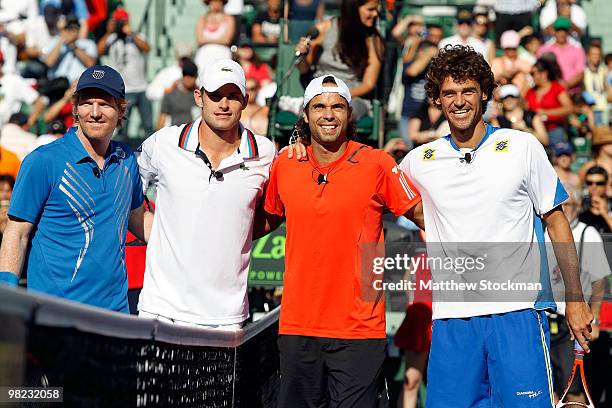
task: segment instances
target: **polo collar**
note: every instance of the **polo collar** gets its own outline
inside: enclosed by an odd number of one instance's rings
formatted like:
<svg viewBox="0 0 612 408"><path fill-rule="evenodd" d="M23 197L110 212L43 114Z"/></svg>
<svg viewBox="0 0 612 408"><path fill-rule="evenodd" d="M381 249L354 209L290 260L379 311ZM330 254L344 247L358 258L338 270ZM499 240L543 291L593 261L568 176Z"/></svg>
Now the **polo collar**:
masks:
<svg viewBox="0 0 612 408"><path fill-rule="evenodd" d="M68 149L69 156L72 162L76 164L81 162L94 161L84 147L76 133L78 127L71 127L66 133L63 138ZM107 151L105 155L105 160L107 160L113 156L117 156L118 159L123 159L126 157L126 153L122 146L118 142L111 140Z"/></svg>
<svg viewBox="0 0 612 408"><path fill-rule="evenodd" d="M191 152L195 152L199 145L198 131L201 121L201 117L189 123L184 126L179 135L178 146L183 149ZM237 153L244 159L253 159L259 157L258 145L255 136L252 131L251 131L240 124L241 142Z"/></svg>
<svg viewBox="0 0 612 408"><path fill-rule="evenodd" d="M497 130L499 130L499 128L493 126L485 123L485 133L480 141L474 149L471 150L475 151L483 145L485 141L489 138L489 136ZM452 137L453 136L449 134L449 135L442 137L449 142L453 149L457 150L455 151L460 151L460 149L457 145Z"/></svg>

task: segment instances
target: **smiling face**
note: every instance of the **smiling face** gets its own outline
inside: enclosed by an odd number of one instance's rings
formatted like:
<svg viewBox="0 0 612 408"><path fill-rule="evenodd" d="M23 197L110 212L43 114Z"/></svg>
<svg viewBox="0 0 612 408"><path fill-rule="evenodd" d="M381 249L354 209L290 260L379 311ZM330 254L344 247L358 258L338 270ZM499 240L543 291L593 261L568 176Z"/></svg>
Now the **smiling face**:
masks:
<svg viewBox="0 0 612 408"><path fill-rule="evenodd" d="M120 120L125 115L125 109L116 98L105 92L96 88L89 88L81 91L78 96L75 102L74 112L78 120L78 128L87 138L93 141L101 141L106 139L110 140L111 137Z"/></svg>
<svg viewBox="0 0 612 408"><path fill-rule="evenodd" d="M312 142L322 146L331 147L340 145L347 140L347 128L352 112L348 102L341 96L337 93L324 93L314 97L309 103L307 109L303 114L304 120L309 126ZM331 83L330 86L335 86Z"/></svg>
<svg viewBox="0 0 612 408"><path fill-rule="evenodd" d="M364 26L369 27L373 27L375 23L378 16L379 11L379 0L369 0L358 8L359 16L361 21Z"/></svg>
<svg viewBox="0 0 612 408"><path fill-rule="evenodd" d="M447 76L440 86L440 96L436 104L441 106L443 114L449 123L451 130L464 131L471 128L482 119L482 102L488 98L482 91L479 83L472 79L468 79L462 82L456 82L452 77Z"/></svg>
<svg viewBox="0 0 612 408"><path fill-rule="evenodd" d="M588 174L585 179L585 184L587 188L589 195L599 197L605 197L606 193L606 184L607 184L605 176L602 174Z"/></svg>
<svg viewBox="0 0 612 408"><path fill-rule="evenodd" d="M238 87L233 84L226 84L213 92L209 92L198 89L194 91L196 103L202 108L202 118L209 128L215 131L225 131L233 129L238 125L241 115L242 110L246 107L248 99L248 94L245 98Z"/></svg>

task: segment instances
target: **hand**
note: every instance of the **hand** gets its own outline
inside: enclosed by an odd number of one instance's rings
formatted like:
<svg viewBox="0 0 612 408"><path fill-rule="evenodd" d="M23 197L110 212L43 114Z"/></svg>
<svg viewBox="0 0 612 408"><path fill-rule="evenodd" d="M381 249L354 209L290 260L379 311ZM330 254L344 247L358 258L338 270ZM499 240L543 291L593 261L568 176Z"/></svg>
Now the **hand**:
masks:
<svg viewBox="0 0 612 408"><path fill-rule="evenodd" d="M303 159L307 159L307 154L306 145L304 144L304 140L299 136L294 144L290 144L282 149L281 148L281 153L287 149L287 154L289 159L293 158L294 149L295 151L297 160Z"/></svg>
<svg viewBox="0 0 612 408"><path fill-rule="evenodd" d="M600 215L605 218L607 218L608 214L607 198L603 198L598 196L592 196L591 199L591 212L596 215Z"/></svg>
<svg viewBox="0 0 612 408"><path fill-rule="evenodd" d="M78 38L78 30L72 29L65 29L61 31L60 37L64 44L69 45L75 43Z"/></svg>
<svg viewBox="0 0 612 408"><path fill-rule="evenodd" d="M591 326L592 329L591 334L591 342L596 340L599 338L600 332L600 328L598 324L592 323Z"/></svg>
<svg viewBox="0 0 612 408"><path fill-rule="evenodd" d="M592 337L591 333L592 329L591 323L593 320L593 315L588 305L584 302L569 301L571 302L566 302L566 318L570 331L570 336L572 340L577 340L585 351L586 353L591 352L588 343ZM567 299L569 296L565 295Z"/></svg>
<svg viewBox="0 0 612 408"><path fill-rule="evenodd" d="M310 50L310 44L311 40L305 37L302 37L297 45L295 50L300 52L301 55L307 54Z"/></svg>

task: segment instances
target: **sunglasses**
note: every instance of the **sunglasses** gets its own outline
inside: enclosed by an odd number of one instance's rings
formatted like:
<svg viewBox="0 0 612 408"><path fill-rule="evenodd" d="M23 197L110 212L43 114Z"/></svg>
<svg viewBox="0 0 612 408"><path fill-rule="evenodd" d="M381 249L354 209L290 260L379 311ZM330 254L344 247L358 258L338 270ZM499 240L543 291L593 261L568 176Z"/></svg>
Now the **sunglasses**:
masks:
<svg viewBox="0 0 612 408"><path fill-rule="evenodd" d="M586 180L585 183L588 186L594 185L599 186L605 186L606 184L606 182L604 181L594 181Z"/></svg>

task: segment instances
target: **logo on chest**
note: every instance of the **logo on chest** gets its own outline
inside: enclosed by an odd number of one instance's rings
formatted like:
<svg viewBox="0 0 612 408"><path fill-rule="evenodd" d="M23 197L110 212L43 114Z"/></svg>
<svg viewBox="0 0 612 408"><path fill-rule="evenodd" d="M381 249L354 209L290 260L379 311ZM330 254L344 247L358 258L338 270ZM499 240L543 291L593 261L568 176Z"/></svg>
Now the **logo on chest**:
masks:
<svg viewBox="0 0 612 408"><path fill-rule="evenodd" d="M428 148L423 150L423 159L424 161L428 161L435 160L435 149Z"/></svg>
<svg viewBox="0 0 612 408"><path fill-rule="evenodd" d="M508 152L509 143L508 139L504 139L506 140L501 140L496 142L494 151L497 152Z"/></svg>

